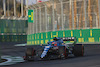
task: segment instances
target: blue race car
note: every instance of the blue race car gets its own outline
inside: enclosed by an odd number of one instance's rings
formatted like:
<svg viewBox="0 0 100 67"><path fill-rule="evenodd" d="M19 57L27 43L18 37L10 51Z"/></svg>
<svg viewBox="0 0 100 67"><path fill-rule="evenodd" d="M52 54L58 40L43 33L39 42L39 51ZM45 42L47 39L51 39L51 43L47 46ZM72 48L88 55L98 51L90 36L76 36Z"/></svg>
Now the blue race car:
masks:
<svg viewBox="0 0 100 67"><path fill-rule="evenodd" d="M52 39L54 40L49 42L48 43L46 46L42 46L38 49L31 48L27 48L26 52L26 56L23 58L26 60L35 60L37 57L41 60L50 59L48 60L53 59L57 59L58 58L63 59L68 58L69 53L70 54L74 54L74 56L83 56L84 54L84 46L81 44L76 44L77 39L74 37L67 37L61 38L57 37L59 38L56 37ZM64 43L64 41L73 41L73 43ZM42 50L39 50L40 49Z"/></svg>

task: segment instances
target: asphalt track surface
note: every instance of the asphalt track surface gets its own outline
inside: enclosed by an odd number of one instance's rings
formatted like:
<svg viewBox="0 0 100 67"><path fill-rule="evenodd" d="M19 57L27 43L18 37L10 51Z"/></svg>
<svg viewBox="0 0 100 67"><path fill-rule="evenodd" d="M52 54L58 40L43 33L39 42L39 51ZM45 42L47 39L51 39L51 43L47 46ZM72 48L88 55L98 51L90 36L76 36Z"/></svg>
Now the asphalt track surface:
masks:
<svg viewBox="0 0 100 67"><path fill-rule="evenodd" d="M13 65L5 66L0 66L1 67L100 67L100 45L96 45L94 44L92 45L85 45L85 52L84 57L79 57L69 56L69 58L64 60L54 59L56 60L44 61L34 61L30 62L26 61L22 63L18 63ZM24 53L26 49L26 47L16 47L12 46L15 44L10 45L12 44L2 44L4 45L0 47L2 47L1 51L2 49L2 54L5 55L18 56L22 56L26 54Z"/></svg>

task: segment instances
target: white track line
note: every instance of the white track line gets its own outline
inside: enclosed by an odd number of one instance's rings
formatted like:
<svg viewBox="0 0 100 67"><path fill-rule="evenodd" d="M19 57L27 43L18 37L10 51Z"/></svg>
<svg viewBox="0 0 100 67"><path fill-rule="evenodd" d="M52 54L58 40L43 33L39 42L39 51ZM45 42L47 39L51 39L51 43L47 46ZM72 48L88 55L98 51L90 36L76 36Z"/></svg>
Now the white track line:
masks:
<svg viewBox="0 0 100 67"><path fill-rule="evenodd" d="M24 59L21 57L17 57L7 56L3 56L0 58L5 59L8 61L1 63L0 64L1 65L10 65L22 62L24 62Z"/></svg>

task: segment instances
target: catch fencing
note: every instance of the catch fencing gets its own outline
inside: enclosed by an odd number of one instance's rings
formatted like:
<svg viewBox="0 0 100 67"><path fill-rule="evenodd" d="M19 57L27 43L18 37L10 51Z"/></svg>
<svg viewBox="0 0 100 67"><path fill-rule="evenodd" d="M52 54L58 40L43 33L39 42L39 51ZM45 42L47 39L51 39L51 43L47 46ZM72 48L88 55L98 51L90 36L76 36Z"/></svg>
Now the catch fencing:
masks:
<svg viewBox="0 0 100 67"><path fill-rule="evenodd" d="M80 43L90 43L88 42L94 43L98 42L98 43L100 42L100 38L99 34L100 28L99 30L100 26L100 0L48 0L50 1L34 4L36 5L29 6L28 11L29 9L28 24L28 29L27 44L32 45L30 44L34 45L41 44L45 44L49 41L52 41L53 37L75 37L77 38L77 42ZM32 20L31 22L29 21Z"/></svg>
<svg viewBox="0 0 100 67"><path fill-rule="evenodd" d="M100 0L51 0L46 2L40 3L38 3L34 5L30 6L29 6L28 10L33 10L34 12L33 16L34 14L34 23L29 23L28 26L29 24L28 28L29 26L28 30L28 34L40 33L43 32L54 31L65 30L80 29L90 29L97 28L97 30L100 26L100 19L99 21L100 17L99 17L100 15Z"/></svg>

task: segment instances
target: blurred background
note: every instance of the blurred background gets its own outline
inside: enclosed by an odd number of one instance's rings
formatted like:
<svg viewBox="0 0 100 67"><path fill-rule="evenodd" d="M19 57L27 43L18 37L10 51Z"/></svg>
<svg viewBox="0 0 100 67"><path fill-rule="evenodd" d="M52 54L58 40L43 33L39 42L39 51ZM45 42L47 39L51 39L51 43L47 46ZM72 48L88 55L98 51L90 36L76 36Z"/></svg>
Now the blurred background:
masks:
<svg viewBox="0 0 100 67"><path fill-rule="evenodd" d="M99 42L100 40L99 35L97 39L95 39L96 37L94 36L96 36L93 31L96 31L93 29L97 29L95 30L99 31L100 25L100 6L100 0L0 0L0 42L27 42L27 40L32 41L32 37L34 38L37 37L36 40L38 40L37 43L42 36L39 34L38 33L48 32L53 31L62 31L67 30L65 31L71 30L69 31L75 30L77 30L76 31L81 29L84 30L88 30L87 33L88 31L89 36L87 38L83 37L84 39L82 40L88 39L87 43L90 40L92 42ZM34 11L33 16L34 23L32 23L28 22L29 18L28 14L28 10L32 10ZM48 36L50 35L45 33L43 36L45 37L42 39L47 39L47 41L53 38L52 34L48 39L44 36ZM74 35L72 36L81 37L73 33ZM36 35L27 37L29 36L26 35L34 35L32 34L36 34ZM77 32L80 36L80 32L81 31ZM82 32L85 35L81 35L83 36L87 35L86 34ZM60 34L58 33L58 36L61 37ZM93 36L92 36L89 34L93 34ZM61 36L64 36L63 32L62 33L63 35ZM89 39L89 37L93 37L91 38ZM95 33L98 34L100 33ZM67 35L65 35L66 36L67 38ZM64 33L66 34L66 32ZM71 32L70 33L71 35ZM41 44L41 41L40 42Z"/></svg>

